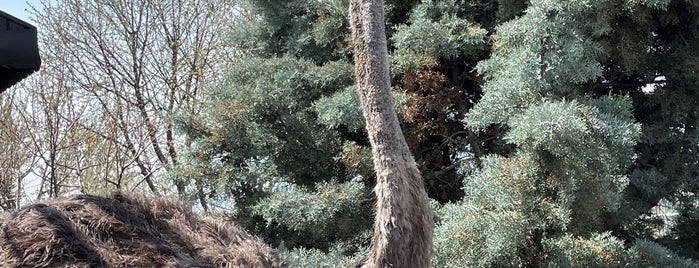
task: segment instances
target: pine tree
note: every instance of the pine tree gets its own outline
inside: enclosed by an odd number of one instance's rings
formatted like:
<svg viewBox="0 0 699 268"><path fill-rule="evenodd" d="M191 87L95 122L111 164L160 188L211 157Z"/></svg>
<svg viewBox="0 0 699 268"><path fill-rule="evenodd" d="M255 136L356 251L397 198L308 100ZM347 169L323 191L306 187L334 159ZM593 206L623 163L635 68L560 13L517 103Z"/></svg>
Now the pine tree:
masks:
<svg viewBox="0 0 699 268"><path fill-rule="evenodd" d="M431 199L435 218L433 267L483 267L696 266L697 216L697 155L696 67L698 3L679 0L618 1L614 0L561 1L545 0L425 1L386 1L385 23L390 61L392 92L402 129ZM369 142L352 73L353 66L349 27L348 0L247 1L240 2L237 23L230 33L231 46L239 53L223 83L210 86L208 104L200 115L180 115L178 124L193 142L180 169L170 175L198 178L214 206L223 206L232 219L275 246L282 244L289 249L287 256L301 266L346 265L360 255L366 255L370 240L373 196L371 190L376 185ZM661 203L669 203L679 212L676 220L660 223L650 209Z"/></svg>
<svg viewBox="0 0 699 268"><path fill-rule="evenodd" d="M620 22L647 12L659 14L670 5L664 1L648 1L636 4L611 1L562 1L531 1L522 16L497 26L493 52L489 59L479 63L478 70L484 77L483 97L469 113L465 121L471 129L482 130L494 126L506 130L500 138L517 147L511 154L486 157L482 169L464 180L466 196L462 202L442 207L442 222L436 237L437 249L436 266L455 267L464 264L479 267L506 266L536 267L642 266L647 264L693 266L698 264L678 257L661 258L672 252L652 242L647 242L648 237L630 235L627 227L645 211L633 203L634 184L639 185L637 171L629 172L638 162L642 125L635 119L641 114L639 96L648 95L641 90L647 80L635 78L635 83L627 84L625 75L659 76L662 72L633 64L634 59L649 57L664 46L656 43L628 43L617 35L638 34L638 28ZM612 53L615 48L626 45L641 46L634 54ZM636 243L628 249L614 234L626 234L627 243ZM646 199L653 206L657 201ZM639 186L654 187L641 182ZM616 54L628 62L623 63Z"/></svg>
<svg viewBox="0 0 699 268"><path fill-rule="evenodd" d="M204 194L213 198L214 205L232 205L233 218L274 245L281 243L290 248L306 247L327 250L339 249L351 253L366 247L371 233L371 206L375 198L371 191L376 181L371 159L371 151L353 81L348 25L348 1L245 1L239 7L251 13L240 17L231 35L232 44L241 55L223 82L209 89L210 103L200 117L184 114L178 118L179 126L193 140L193 147L184 158L185 164L171 176L186 176L203 182ZM468 141L465 133L449 134L461 128L460 120L465 112L467 100L476 98L476 91L457 98L449 97L458 93L457 85L462 83L475 84L475 77L461 74L466 69L455 62L467 60L474 66L479 56L467 56L462 53L477 51L482 54L487 48L484 35L486 31L459 18L447 32L456 36L469 37L466 41L448 41L454 52L443 60L453 61L453 67L438 69L435 64L442 59L441 52L427 51L395 39L389 39L389 44L397 44L407 57L394 59L391 66L405 66L416 55L427 59L428 65L412 65L392 74L397 83L392 92L404 123L412 149L417 155L419 167L425 174L431 196L443 201L455 201L462 195L457 167L464 161L456 156ZM405 25L410 10L418 3L387 2L388 33L399 32L422 34L427 28L414 29ZM423 12L438 13L442 7L430 3L422 5ZM428 96L428 92L441 92L439 102ZM424 17L424 21L434 25L438 17ZM417 114L424 106L431 106L429 113ZM453 16L467 8L452 9ZM448 126L439 126L438 121L449 121ZM434 85L433 76L443 82Z"/></svg>
<svg viewBox="0 0 699 268"><path fill-rule="evenodd" d="M177 120L180 127L192 139L193 147L184 158L187 164L171 175L201 178L207 196L211 197L215 206L229 206L225 209L235 221L275 246L282 244L289 248L305 248L354 252L360 249L361 241L370 237L372 196L365 184L372 176L369 143L363 132L357 97L354 92L352 66L347 60L349 53L343 51L347 45L348 29L338 34L337 29L347 25L347 3L343 1L244 1L239 8L251 13L238 16L237 25L231 34L232 45L240 54L222 83L212 86L209 92L210 104L200 116L182 114ZM354 101L346 103L346 97Z"/></svg>

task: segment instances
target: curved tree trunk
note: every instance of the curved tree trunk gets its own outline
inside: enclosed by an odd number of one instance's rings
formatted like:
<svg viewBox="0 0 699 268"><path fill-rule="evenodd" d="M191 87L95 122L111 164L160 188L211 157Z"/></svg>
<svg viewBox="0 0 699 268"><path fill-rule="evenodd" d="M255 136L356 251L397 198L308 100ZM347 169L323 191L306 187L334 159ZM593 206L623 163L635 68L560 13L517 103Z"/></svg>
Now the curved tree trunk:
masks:
<svg viewBox="0 0 699 268"><path fill-rule="evenodd" d="M384 6L382 0L350 0L350 23L354 46L355 74L362 107L372 148L373 160L377 176L376 192L377 198L376 216L372 241L372 250L360 266L367 267L429 267L432 251L432 242L433 220L422 178L411 154L401 130L394 108L390 87L389 66L384 21Z"/></svg>

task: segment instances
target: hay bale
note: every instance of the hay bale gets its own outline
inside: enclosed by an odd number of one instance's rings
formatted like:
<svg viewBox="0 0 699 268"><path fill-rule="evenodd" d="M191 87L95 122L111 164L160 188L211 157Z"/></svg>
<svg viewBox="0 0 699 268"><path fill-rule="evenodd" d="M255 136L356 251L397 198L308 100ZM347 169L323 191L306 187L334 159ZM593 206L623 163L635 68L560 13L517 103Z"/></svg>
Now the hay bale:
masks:
<svg viewBox="0 0 699 268"><path fill-rule="evenodd" d="M82 195L32 204L12 214L6 213L0 217L0 261L7 267L285 267L289 266L280 260L276 252L260 240L248 234L240 227L211 219L200 218L187 207L166 198L116 193L108 197Z"/></svg>

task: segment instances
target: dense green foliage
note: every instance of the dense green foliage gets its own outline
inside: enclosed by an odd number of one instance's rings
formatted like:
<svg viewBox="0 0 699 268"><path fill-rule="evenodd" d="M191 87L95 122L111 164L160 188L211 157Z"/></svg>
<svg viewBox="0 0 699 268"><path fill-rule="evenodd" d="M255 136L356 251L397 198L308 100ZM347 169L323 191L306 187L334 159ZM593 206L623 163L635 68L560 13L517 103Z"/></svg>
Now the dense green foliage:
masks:
<svg viewBox="0 0 699 268"><path fill-rule="evenodd" d="M387 26L394 92L405 135L424 178L428 193L435 202L435 267L696 267L698 258L699 190L699 117L697 88L699 81L699 4L684 0L633 1L611 0L562 1L546 0L387 1ZM195 189L226 209L217 209L275 246L283 244L290 259L305 267L346 264L367 247L371 234L373 173L369 147L354 87L347 19L347 0L241 1L237 22L230 32L230 44L239 56L222 82L209 87L206 109L199 115L181 114L177 123L193 144L173 176L197 177L202 183ZM679 214L673 220L662 220L652 207L670 203Z"/></svg>

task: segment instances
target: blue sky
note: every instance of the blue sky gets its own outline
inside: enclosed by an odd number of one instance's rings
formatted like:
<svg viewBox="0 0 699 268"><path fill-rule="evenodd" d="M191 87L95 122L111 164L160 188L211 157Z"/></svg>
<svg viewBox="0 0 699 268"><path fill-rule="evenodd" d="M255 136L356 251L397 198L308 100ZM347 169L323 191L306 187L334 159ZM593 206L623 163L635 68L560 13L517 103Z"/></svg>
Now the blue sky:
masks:
<svg viewBox="0 0 699 268"><path fill-rule="evenodd" d="M13 16L30 23L34 24L30 14L27 10L31 10L30 5L37 7L41 7L41 2L38 0L0 0L0 10L10 14Z"/></svg>

